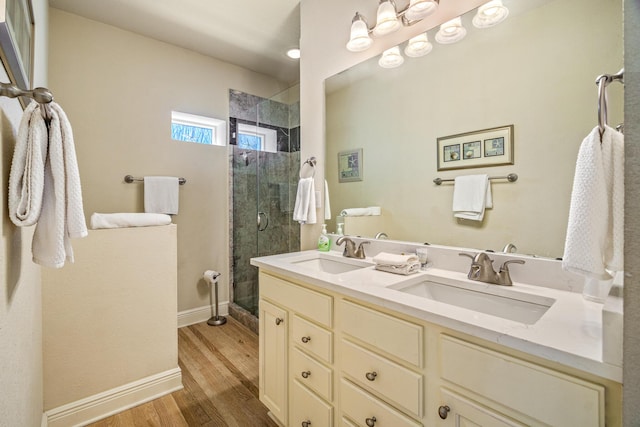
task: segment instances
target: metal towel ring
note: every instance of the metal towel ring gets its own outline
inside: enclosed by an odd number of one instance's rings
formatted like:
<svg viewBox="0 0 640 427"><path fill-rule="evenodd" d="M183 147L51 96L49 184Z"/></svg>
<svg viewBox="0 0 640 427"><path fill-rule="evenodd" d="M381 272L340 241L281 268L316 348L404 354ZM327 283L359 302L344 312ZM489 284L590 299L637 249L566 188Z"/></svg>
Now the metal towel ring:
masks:
<svg viewBox="0 0 640 427"><path fill-rule="evenodd" d="M316 171L315 167L317 161L315 157L310 157L303 163L300 169L299 176L301 180L303 178L302 173L304 167L307 163L312 169L312 173L310 177L307 178L311 178L315 177L315 173Z"/></svg>

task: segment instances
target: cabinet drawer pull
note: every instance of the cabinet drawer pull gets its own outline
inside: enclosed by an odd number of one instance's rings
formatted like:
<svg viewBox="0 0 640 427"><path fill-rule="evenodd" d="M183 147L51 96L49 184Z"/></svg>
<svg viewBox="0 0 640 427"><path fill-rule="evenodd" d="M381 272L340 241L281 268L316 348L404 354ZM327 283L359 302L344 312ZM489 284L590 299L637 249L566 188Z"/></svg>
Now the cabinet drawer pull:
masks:
<svg viewBox="0 0 640 427"><path fill-rule="evenodd" d="M302 342L304 343L308 343L311 339L311 337L307 336L303 336L301 339Z"/></svg>
<svg viewBox="0 0 640 427"><path fill-rule="evenodd" d="M450 407L446 405L443 405L438 408L438 413L441 419L446 419L450 411Z"/></svg>
<svg viewBox="0 0 640 427"><path fill-rule="evenodd" d="M311 375L311 372L309 371L304 371L301 373L302 377L306 379L307 378Z"/></svg>
<svg viewBox="0 0 640 427"><path fill-rule="evenodd" d="M368 427L374 427L375 424L377 420L376 421L376 417L372 417L370 418L366 418L365 422Z"/></svg>
<svg viewBox="0 0 640 427"><path fill-rule="evenodd" d="M377 376L377 372L367 372L365 375L366 379L370 381L374 381L375 380ZM374 420L375 422L375 419Z"/></svg>
<svg viewBox="0 0 640 427"><path fill-rule="evenodd" d="M276 318L275 320L275 324L278 325L280 325L284 320L281 318Z"/></svg>
<svg viewBox="0 0 640 427"><path fill-rule="evenodd" d="M312 425L311 421L307 420L308 421L303 421L301 424L302 427L310 427Z"/></svg>

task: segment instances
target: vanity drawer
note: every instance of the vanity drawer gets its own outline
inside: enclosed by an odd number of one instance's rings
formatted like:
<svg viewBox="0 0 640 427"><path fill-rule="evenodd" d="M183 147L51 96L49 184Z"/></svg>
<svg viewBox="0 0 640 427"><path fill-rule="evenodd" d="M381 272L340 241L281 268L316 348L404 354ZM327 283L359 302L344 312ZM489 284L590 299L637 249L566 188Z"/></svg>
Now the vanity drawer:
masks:
<svg viewBox="0 0 640 427"><path fill-rule="evenodd" d="M275 301L280 305L287 307L325 326L332 327L332 297L303 287L261 272L259 278L259 289L261 297L270 299Z"/></svg>
<svg viewBox="0 0 640 427"><path fill-rule="evenodd" d="M329 402L332 398L332 369L326 367L295 347L292 352L292 356L291 377L296 379L301 383L312 389Z"/></svg>
<svg viewBox="0 0 640 427"><path fill-rule="evenodd" d="M292 342L304 349L312 353L328 363L332 363L332 332L324 329L294 314L292 325Z"/></svg>
<svg viewBox="0 0 640 427"><path fill-rule="evenodd" d="M302 422L309 422L309 426L314 427L329 427L333 426L333 408L303 386L294 380L293 382L290 411L290 426L302 426Z"/></svg>
<svg viewBox="0 0 640 427"><path fill-rule="evenodd" d="M343 300L341 304L341 309L343 330L348 334L385 352L418 367L422 367L423 361L423 327L419 325Z"/></svg>
<svg viewBox="0 0 640 427"><path fill-rule="evenodd" d="M360 385L366 389L374 390L391 403L406 410L418 418L422 418L423 410L423 376L362 348L346 340L342 340L340 353L344 372L350 376Z"/></svg>
<svg viewBox="0 0 640 427"><path fill-rule="evenodd" d="M563 426L600 427L604 426L604 405L605 391L603 386L572 377L531 363L442 334L440 342L441 349L440 364L442 378L467 389L478 395L524 414L550 426Z"/></svg>
<svg viewBox="0 0 640 427"><path fill-rule="evenodd" d="M375 427L417 427L422 426L414 420L406 416L380 400L370 395L347 380L341 379L341 405L342 411L359 425L366 426L366 420L375 418Z"/></svg>

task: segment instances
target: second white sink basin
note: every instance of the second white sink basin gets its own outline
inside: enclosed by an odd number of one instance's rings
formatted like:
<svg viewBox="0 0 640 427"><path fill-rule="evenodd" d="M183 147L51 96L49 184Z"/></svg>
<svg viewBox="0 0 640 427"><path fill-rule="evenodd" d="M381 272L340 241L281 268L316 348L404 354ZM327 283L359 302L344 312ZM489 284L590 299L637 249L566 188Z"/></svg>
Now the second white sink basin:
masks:
<svg viewBox="0 0 640 427"><path fill-rule="evenodd" d="M371 266L370 262L351 258L344 258L318 252L298 259L292 260L291 264L310 270L332 274L339 274L348 272Z"/></svg>
<svg viewBox="0 0 640 427"><path fill-rule="evenodd" d="M515 291L496 285L478 284L477 288L469 284L445 284L429 280L425 280L418 283L394 285L389 288L402 292L490 315L530 325L535 323L542 317L555 301L554 299Z"/></svg>

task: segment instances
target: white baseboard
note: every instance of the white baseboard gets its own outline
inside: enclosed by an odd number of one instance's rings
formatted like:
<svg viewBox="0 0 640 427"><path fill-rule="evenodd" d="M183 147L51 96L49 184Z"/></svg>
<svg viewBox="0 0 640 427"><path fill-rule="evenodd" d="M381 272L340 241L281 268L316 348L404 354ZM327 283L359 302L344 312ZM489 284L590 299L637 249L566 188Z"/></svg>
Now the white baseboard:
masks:
<svg viewBox="0 0 640 427"><path fill-rule="evenodd" d="M45 412L46 423L43 419L43 426L56 427L82 426L99 420L155 399L183 388L180 368L175 368L89 397L49 410Z"/></svg>
<svg viewBox="0 0 640 427"><path fill-rule="evenodd" d="M178 319L177 323L179 328L202 322L209 320L212 316L212 311L211 306L207 305L207 306L200 307L179 312L178 315ZM219 303L219 316L228 316L228 309L229 305L228 301L224 301Z"/></svg>

